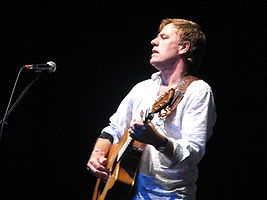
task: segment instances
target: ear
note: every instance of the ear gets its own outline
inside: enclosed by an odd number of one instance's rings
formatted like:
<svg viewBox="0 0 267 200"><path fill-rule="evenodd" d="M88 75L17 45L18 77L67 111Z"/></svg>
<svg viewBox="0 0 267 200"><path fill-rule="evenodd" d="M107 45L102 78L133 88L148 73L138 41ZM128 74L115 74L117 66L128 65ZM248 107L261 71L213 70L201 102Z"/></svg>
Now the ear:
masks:
<svg viewBox="0 0 267 200"><path fill-rule="evenodd" d="M182 42L178 44L178 54L182 55L183 54L184 54L189 50L190 46L190 42L188 41L184 41L186 42Z"/></svg>

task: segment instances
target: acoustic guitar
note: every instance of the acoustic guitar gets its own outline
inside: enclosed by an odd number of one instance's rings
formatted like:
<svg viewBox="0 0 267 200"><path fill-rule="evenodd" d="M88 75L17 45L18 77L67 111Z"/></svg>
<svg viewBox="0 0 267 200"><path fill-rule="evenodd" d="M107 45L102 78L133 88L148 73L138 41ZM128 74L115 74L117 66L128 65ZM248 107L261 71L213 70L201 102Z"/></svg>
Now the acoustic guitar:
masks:
<svg viewBox="0 0 267 200"><path fill-rule="evenodd" d="M106 200L114 199L114 196L120 195L121 199L129 199L135 184L135 179L138 169L140 159L145 146L146 145L135 140L131 136L127 129L123 136L117 144L113 144L110 149L108 155L107 163L107 167L109 171L109 176L107 180L97 179L92 200L101 200L108 199ZM154 103L150 112L146 113L144 121L145 124L148 120L152 120L154 113L157 113L168 106L172 102L175 90L172 88L163 95Z"/></svg>

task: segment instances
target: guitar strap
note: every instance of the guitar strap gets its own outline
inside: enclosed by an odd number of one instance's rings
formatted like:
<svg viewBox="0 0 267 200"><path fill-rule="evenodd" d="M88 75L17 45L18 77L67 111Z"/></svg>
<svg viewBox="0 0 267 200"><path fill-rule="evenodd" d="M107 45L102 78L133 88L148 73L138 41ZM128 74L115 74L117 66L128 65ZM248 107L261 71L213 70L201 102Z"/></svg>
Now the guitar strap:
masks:
<svg viewBox="0 0 267 200"><path fill-rule="evenodd" d="M183 98L186 91L189 85L194 81L199 80L198 78L194 76L189 75L184 77L180 80L180 81L175 88L171 88L170 91L172 91L172 96L170 100L170 103L163 109L159 112L159 116L160 118L164 118L168 115L172 113L172 111L176 109L177 105L180 103ZM169 92L168 90L167 94Z"/></svg>
<svg viewBox="0 0 267 200"><path fill-rule="evenodd" d="M171 107L171 111L173 111L177 106L183 98L184 95L189 85L194 81L198 80L198 78L194 76L188 75L189 76L185 76L178 84L174 89L175 89L174 95L170 106Z"/></svg>

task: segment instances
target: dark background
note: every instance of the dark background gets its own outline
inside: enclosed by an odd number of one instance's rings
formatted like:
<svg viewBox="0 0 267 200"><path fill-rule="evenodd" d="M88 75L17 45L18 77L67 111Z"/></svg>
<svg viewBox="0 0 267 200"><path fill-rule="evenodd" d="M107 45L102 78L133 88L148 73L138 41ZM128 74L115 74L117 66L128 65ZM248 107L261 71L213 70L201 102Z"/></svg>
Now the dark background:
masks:
<svg viewBox="0 0 267 200"><path fill-rule="evenodd" d="M264 166L266 143L266 128L264 119L266 110L265 99L266 69L266 6L247 2L223 3L212 4L205 1L197 4L162 2L146 7L130 2L123 4L101 2L79 7L64 4L39 5L34 9L1 7L0 26L0 46L1 50L0 71L1 94L0 103L0 113L3 117L19 69L26 64L45 63L51 60L57 64L57 70L51 74L43 72L7 120L8 124L3 133L0 149L0 199L72 199L79 200L90 199L96 179L86 171L86 164L95 141L102 128L107 125L108 119L123 98L135 83L147 78L155 71L149 63L151 52L151 40L156 36L159 23L165 17L185 18L199 23L203 28L208 40L207 54L203 62L200 76L212 86L215 96L218 117L213 136L208 142L206 154L199 166L200 172L198 183L198 200L262 199L266 186L264 174L266 170ZM24 69L19 79L13 102L34 77L34 72Z"/></svg>

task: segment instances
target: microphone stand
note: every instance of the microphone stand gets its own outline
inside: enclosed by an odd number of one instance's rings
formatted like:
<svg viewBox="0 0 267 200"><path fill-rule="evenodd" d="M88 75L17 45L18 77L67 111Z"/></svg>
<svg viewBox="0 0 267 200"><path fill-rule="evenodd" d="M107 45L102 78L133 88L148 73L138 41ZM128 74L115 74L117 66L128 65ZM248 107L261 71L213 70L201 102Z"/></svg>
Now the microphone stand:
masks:
<svg viewBox="0 0 267 200"><path fill-rule="evenodd" d="M8 124L5 121L14 109L25 95L27 91L28 91L35 81L37 81L41 73L41 71L36 71L32 81L30 82L22 92L20 95L11 107L6 113L4 117L0 122L1 127L0 134L0 142L1 140L3 130L3 126ZM12 96L11 97L12 99Z"/></svg>

